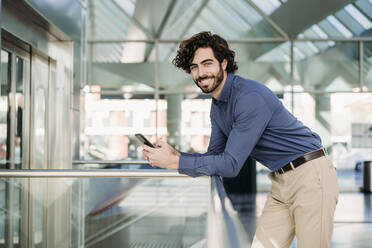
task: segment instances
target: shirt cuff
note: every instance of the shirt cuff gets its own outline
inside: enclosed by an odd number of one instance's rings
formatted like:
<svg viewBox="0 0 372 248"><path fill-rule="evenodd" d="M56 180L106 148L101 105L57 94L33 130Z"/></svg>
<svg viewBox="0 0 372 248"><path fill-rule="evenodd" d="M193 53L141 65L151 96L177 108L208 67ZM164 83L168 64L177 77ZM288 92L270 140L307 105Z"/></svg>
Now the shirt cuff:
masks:
<svg viewBox="0 0 372 248"><path fill-rule="evenodd" d="M184 174L191 176L195 176L195 168L194 170L195 157L191 156L187 156L186 154L182 153L181 154L179 161L179 170L178 168L179 173Z"/></svg>
<svg viewBox="0 0 372 248"><path fill-rule="evenodd" d="M180 152L181 156L192 156L192 154L183 152Z"/></svg>

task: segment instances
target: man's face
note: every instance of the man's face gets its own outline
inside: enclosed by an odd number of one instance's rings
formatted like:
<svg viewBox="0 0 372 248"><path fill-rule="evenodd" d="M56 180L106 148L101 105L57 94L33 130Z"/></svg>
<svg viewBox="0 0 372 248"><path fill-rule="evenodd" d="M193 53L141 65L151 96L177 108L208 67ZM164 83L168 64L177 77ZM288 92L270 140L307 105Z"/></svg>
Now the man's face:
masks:
<svg viewBox="0 0 372 248"><path fill-rule="evenodd" d="M227 63L225 59L221 64L215 57L213 51L209 46L205 48L198 48L195 52L194 57L190 65L190 69L192 77L196 85L205 93L213 93L218 87L224 79L224 72Z"/></svg>

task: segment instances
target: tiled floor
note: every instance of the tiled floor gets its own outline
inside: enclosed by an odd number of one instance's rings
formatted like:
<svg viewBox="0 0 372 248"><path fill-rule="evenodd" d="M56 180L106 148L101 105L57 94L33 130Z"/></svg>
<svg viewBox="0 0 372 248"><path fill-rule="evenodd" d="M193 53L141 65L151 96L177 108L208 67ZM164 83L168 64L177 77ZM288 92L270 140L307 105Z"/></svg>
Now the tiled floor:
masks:
<svg viewBox="0 0 372 248"><path fill-rule="evenodd" d="M361 173L353 171L338 171L340 190L339 201L336 209L334 231L331 246L333 248L357 248L372 247L372 193L359 193L359 189L362 184ZM270 186L270 182L264 178L267 175L258 175L257 180L257 187L259 192L255 195L232 195L231 199L235 208L238 210L239 216L250 238L252 239L255 231L256 218L260 215L266 200L267 190ZM297 247L295 240L290 248Z"/></svg>

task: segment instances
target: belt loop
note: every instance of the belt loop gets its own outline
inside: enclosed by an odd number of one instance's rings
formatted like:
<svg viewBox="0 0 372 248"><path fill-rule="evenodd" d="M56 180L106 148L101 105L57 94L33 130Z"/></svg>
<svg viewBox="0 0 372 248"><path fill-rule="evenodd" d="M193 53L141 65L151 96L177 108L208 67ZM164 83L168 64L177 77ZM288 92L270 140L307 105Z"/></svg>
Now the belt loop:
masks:
<svg viewBox="0 0 372 248"><path fill-rule="evenodd" d="M293 165L292 161L289 163L293 171L295 169L294 165Z"/></svg>
<svg viewBox="0 0 372 248"><path fill-rule="evenodd" d="M324 153L324 155L328 155L327 151L324 146L322 149Z"/></svg>

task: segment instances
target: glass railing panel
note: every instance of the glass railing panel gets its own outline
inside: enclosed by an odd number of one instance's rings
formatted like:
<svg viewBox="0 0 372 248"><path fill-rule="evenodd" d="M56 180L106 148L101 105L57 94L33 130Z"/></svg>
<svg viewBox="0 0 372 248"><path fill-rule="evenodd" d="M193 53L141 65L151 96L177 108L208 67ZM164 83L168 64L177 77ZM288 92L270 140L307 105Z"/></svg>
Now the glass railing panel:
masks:
<svg viewBox="0 0 372 248"><path fill-rule="evenodd" d="M210 178L167 177L147 178L138 177L134 178L117 177L103 178L74 177L68 178L31 178L11 177L2 180L1 190L0 201L0 246L11 243L15 247L153 247L191 247L196 244L206 247L206 237L207 219L210 200ZM12 191L5 188L10 187Z"/></svg>
<svg viewBox="0 0 372 248"><path fill-rule="evenodd" d="M164 178L164 179L124 179L116 179L116 182L111 179L90 179L90 184L89 188L99 188L110 183L112 186L106 186L114 192L112 184L126 185L128 192L122 195L117 191L112 195L111 200L107 199L107 194L100 199L105 199L104 204L98 203L95 197L88 197L95 200L90 205L92 209L87 209L85 220L86 230L85 234L87 247L100 247L107 244L111 247L123 247L133 245L137 245L148 246L155 245L163 247L189 247L205 238L206 219L208 207L208 199L209 185L208 180L183 178L179 179ZM125 238L124 244L122 238L114 238L120 236ZM125 199L118 201L123 196ZM119 203L114 204L115 200Z"/></svg>
<svg viewBox="0 0 372 248"><path fill-rule="evenodd" d="M1 178L0 183L0 244L4 244L6 248L7 247L12 247L11 244L15 243L19 243L20 228L21 216L21 187L19 180L12 178Z"/></svg>

